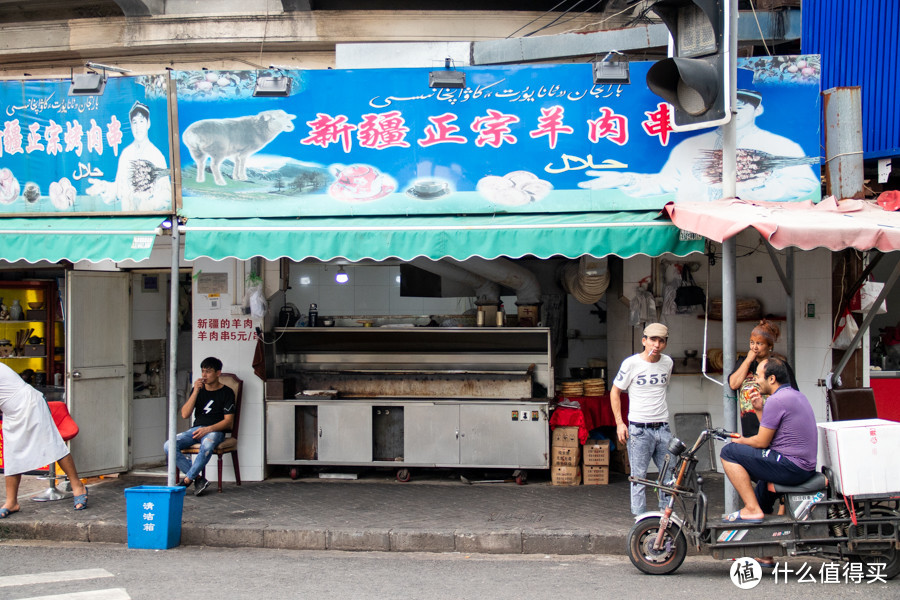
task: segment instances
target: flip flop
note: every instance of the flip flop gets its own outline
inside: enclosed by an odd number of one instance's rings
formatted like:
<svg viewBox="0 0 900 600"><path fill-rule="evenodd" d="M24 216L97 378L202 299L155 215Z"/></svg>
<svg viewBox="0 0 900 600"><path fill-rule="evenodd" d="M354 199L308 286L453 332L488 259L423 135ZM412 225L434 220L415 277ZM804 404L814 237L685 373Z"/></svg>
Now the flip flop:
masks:
<svg viewBox="0 0 900 600"><path fill-rule="evenodd" d="M6 508L0 508L0 519L4 519L8 517L12 514L19 512L19 510L10 510Z"/></svg>
<svg viewBox="0 0 900 600"><path fill-rule="evenodd" d="M764 522L764 518L753 519L745 518L741 517L739 510L729 514L723 516L723 522L734 522L755 524L759 524Z"/></svg>
<svg viewBox="0 0 900 600"><path fill-rule="evenodd" d="M86 490L84 494L74 496L73 499L74 510L83 510L87 508L88 500L88 495Z"/></svg>

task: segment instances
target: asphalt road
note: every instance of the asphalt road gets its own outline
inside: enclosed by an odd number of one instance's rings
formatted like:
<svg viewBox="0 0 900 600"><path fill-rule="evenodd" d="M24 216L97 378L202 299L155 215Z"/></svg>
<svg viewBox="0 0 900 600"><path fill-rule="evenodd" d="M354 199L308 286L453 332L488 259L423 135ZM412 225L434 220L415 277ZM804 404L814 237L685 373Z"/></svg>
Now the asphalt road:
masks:
<svg viewBox="0 0 900 600"><path fill-rule="evenodd" d="M236 599L314 598L319 599L394 598L439 599L544 600L555 598L637 598L648 599L709 598L716 594L744 594L748 597L775 597L783 600L830 597L875 599L900 597L900 578L890 582L826 583L819 571L824 562L810 558L807 582L799 581L804 559L791 559L788 564L793 572L777 582L767 573L751 592L736 588L728 574L732 563L691 556L673 576L646 576L637 571L626 557L599 555L486 555L406 553L368 553L181 547L166 551L132 550L117 544L7 541L0 543L0 599L25 600L52 596L54 600L158 600L182 597L218 597Z"/></svg>

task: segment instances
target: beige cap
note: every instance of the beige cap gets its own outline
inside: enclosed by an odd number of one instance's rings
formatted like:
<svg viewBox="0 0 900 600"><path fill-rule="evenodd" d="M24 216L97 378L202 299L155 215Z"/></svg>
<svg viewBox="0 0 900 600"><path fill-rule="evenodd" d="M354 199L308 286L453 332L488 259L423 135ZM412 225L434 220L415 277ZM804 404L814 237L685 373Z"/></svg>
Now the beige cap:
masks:
<svg viewBox="0 0 900 600"><path fill-rule="evenodd" d="M644 328L643 335L645 337L653 337L668 338L668 329L666 325L659 323L651 323Z"/></svg>

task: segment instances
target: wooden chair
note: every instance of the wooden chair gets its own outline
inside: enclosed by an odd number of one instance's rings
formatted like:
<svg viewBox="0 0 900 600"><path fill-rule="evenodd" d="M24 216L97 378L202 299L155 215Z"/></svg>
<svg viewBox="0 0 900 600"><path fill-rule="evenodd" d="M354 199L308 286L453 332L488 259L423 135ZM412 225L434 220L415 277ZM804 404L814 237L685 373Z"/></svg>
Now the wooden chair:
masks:
<svg viewBox="0 0 900 600"><path fill-rule="evenodd" d="M850 388L848 389L832 389L827 391L827 395L832 421L867 419L878 418L873 388Z"/></svg>
<svg viewBox="0 0 900 600"><path fill-rule="evenodd" d="M222 493L223 459L226 454L231 456L237 486L241 485L238 454L238 436L240 420L243 381L235 375L230 373L221 373L219 380L232 389L235 395L235 409L233 429L215 449L212 453L218 457L218 492ZM194 455L199 454L200 443L183 450L183 454ZM200 474L205 478L206 467Z"/></svg>

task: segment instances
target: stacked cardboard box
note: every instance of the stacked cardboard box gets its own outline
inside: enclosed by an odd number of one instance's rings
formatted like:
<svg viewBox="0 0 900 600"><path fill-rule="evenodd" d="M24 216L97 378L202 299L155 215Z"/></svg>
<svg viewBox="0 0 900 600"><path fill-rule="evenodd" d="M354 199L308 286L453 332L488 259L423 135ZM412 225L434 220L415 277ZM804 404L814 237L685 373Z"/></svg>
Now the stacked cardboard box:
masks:
<svg viewBox="0 0 900 600"><path fill-rule="evenodd" d="M604 485L609 483L610 457L610 449L609 440L588 440L583 449L583 476L585 485Z"/></svg>
<svg viewBox="0 0 900 600"><path fill-rule="evenodd" d="M561 447L557 446L552 448L551 455L551 466L569 466L574 467L579 466L580 458L580 449L577 447Z"/></svg>
<svg viewBox="0 0 900 600"><path fill-rule="evenodd" d="M610 465L614 471L628 475L630 474L630 464L627 449L623 446L620 445L616 450L617 451L611 453Z"/></svg>
<svg viewBox="0 0 900 600"><path fill-rule="evenodd" d="M581 448L578 436L578 427L557 427L553 432L551 447L551 480L553 485L579 485L581 481L580 454Z"/></svg>

